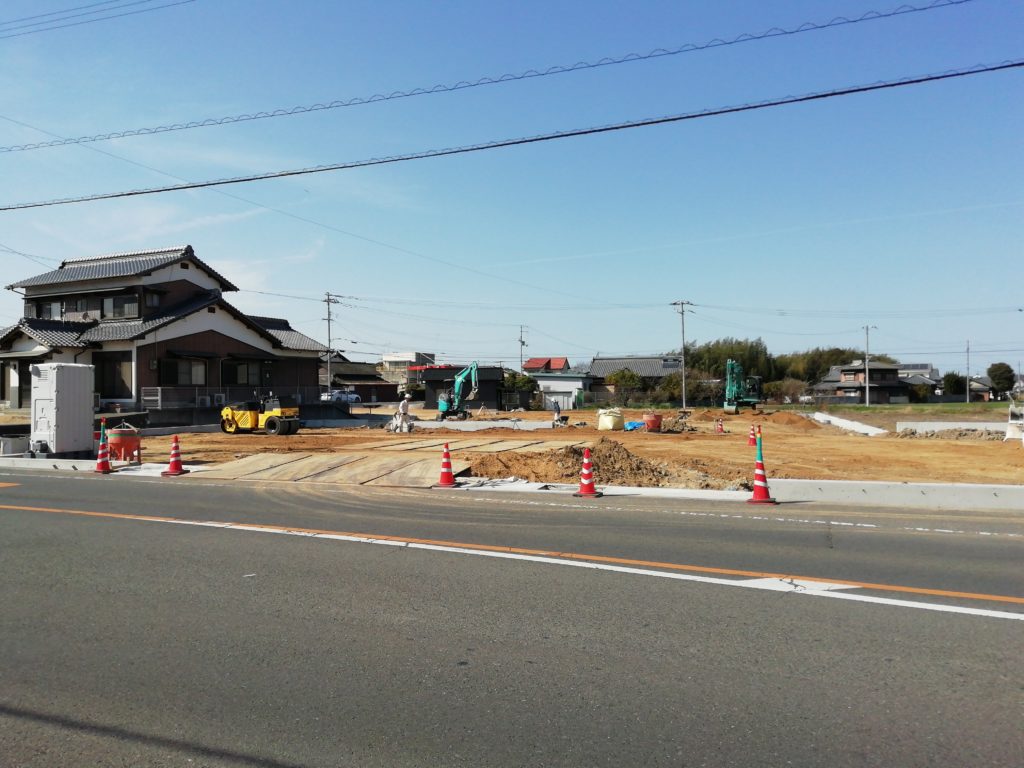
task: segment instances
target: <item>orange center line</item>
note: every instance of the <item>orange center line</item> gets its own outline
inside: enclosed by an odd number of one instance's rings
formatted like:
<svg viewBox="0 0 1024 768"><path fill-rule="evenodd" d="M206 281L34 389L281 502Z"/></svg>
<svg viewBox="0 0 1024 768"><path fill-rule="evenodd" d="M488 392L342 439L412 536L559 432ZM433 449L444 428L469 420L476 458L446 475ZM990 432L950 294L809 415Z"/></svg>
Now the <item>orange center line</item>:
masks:
<svg viewBox="0 0 1024 768"><path fill-rule="evenodd" d="M966 592L808 576L796 576L790 573L765 572L674 563L530 548L429 539L422 538L253 523L191 520L171 517L12 505L0 505L1 510L25 511L102 518L153 522L188 523L227 527L243 526L249 529L347 537L392 542L565 559L634 567L654 568L697 573L755 578L771 578L831 584L873 590L974 600L1004 602L1024 605L1024 597Z"/></svg>

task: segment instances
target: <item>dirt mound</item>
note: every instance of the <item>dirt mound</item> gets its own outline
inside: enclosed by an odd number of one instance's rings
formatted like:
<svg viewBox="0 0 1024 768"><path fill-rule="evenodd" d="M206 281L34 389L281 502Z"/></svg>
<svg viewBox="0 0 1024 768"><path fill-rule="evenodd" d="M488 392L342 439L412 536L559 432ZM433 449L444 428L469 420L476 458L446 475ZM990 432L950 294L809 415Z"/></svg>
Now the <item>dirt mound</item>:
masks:
<svg viewBox="0 0 1024 768"><path fill-rule="evenodd" d="M718 411L714 411L706 409L701 409L701 410L693 412L689 419L691 421L705 422L709 421L713 422L720 418L723 418L723 412L719 410Z"/></svg>
<svg viewBox="0 0 1024 768"><path fill-rule="evenodd" d="M527 453L505 452L498 454L469 454L470 475L495 478L513 476L532 482L546 482L569 483L578 482L583 458L583 448L572 446L541 453ZM591 451L595 480L599 484L651 487L667 486L685 483L690 478L683 478L665 466L634 455L619 442L602 437Z"/></svg>
<svg viewBox="0 0 1024 768"><path fill-rule="evenodd" d="M775 424L795 427L799 429L810 430L816 430L821 428L821 425L814 421L796 413L780 411L763 414L763 420Z"/></svg>

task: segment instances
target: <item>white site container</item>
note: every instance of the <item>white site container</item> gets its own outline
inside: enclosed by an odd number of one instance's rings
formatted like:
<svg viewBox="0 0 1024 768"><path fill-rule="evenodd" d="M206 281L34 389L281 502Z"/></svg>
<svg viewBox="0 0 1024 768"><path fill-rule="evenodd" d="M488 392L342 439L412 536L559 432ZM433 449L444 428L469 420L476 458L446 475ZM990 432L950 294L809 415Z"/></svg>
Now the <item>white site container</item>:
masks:
<svg viewBox="0 0 1024 768"><path fill-rule="evenodd" d="M45 451L54 454L81 452L91 452L93 448L93 404L94 368L90 365L63 363L44 363L30 366L31 380L31 423L30 446L45 443Z"/></svg>

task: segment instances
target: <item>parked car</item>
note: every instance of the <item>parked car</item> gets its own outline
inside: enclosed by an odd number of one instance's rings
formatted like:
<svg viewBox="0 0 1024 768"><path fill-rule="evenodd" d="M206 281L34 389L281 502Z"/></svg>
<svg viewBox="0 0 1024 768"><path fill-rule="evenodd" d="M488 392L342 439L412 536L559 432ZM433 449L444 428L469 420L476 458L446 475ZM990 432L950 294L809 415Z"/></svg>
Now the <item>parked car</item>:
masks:
<svg viewBox="0 0 1024 768"><path fill-rule="evenodd" d="M339 390L332 390L321 394L320 400L324 402L345 403L361 403L361 399L360 395L354 392Z"/></svg>

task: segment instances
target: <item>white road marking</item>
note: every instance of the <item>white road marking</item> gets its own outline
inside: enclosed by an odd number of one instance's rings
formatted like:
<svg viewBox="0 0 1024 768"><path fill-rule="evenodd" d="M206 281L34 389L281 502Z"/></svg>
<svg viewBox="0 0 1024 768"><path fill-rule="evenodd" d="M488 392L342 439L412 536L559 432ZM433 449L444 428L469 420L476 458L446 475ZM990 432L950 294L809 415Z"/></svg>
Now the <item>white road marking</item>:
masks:
<svg viewBox="0 0 1024 768"><path fill-rule="evenodd" d="M260 533L264 533L389 546L571 567L731 587L736 587L766 591L783 591L792 595L838 598L865 603L981 617L1024 621L1024 612L1018 613L970 607L880 597L838 590L845 588L858 589L852 586L794 579L782 580L771 578L731 579L560 558L553 553L549 556L473 549L455 546L385 539L344 534L321 533L242 524L174 519L157 519L125 515L123 519Z"/></svg>
<svg viewBox="0 0 1024 768"><path fill-rule="evenodd" d="M919 533L936 533L987 536L1005 538L1024 538L1024 534L1017 533L944 529L910 526L889 526L878 524L845 521L787 517L708 512L668 510L661 508L622 507L602 504L600 510L605 511L628 512L661 512L686 517L690 517L775 522L787 524L828 525L855 529L876 530L901 530ZM496 504L536 506L571 509L580 509L581 505L577 503L520 500L474 497L470 499L491 505ZM908 516L912 516L913 512L908 512Z"/></svg>

